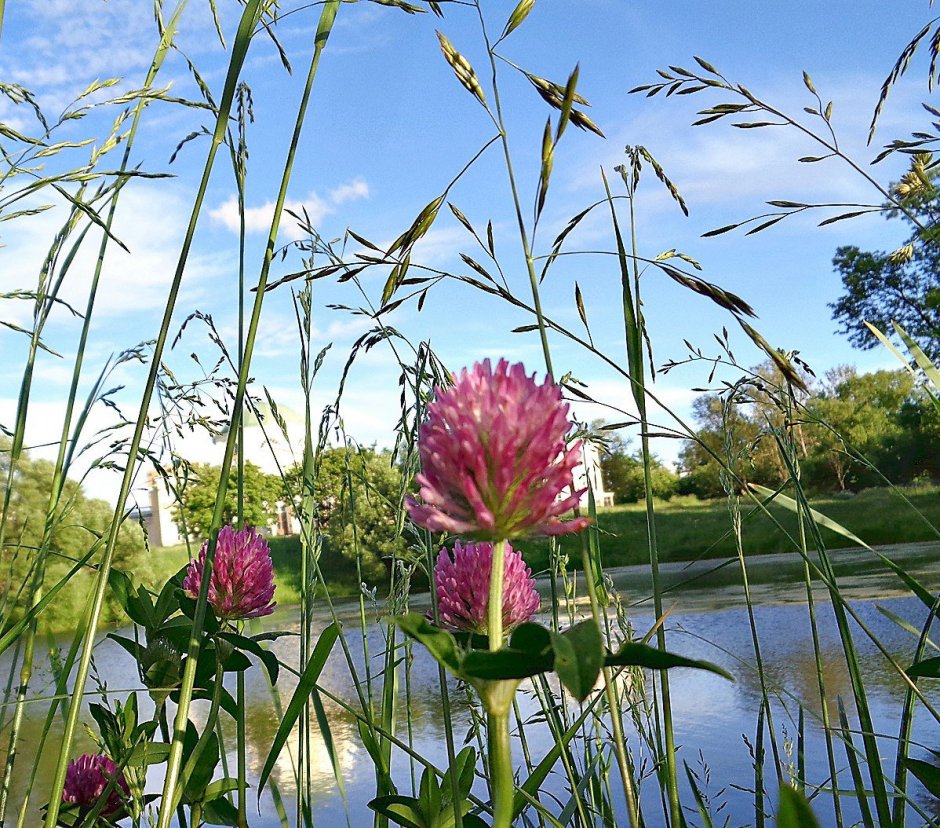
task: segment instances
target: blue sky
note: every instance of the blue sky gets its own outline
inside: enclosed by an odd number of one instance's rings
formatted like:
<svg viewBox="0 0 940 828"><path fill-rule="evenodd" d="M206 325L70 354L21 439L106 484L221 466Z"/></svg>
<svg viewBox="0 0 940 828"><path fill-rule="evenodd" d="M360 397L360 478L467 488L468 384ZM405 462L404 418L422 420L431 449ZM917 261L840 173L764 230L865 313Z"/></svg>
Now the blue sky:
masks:
<svg viewBox="0 0 940 828"><path fill-rule="evenodd" d="M755 237L736 232L709 240L702 232L766 211L765 200L879 202L873 188L838 160L806 166L795 160L816 150L793 129L736 130L723 123L691 128L697 110L728 98L706 94L665 99L626 94L669 64L691 67L697 54L781 109L796 116L811 101L801 79L805 68L825 100L834 100L833 121L844 148L865 166L883 142L925 125L926 63L921 56L889 100L873 150L864 144L881 81L908 40L931 16L927 2L712 3L538 0L526 23L499 47L502 55L533 73L561 83L580 61L579 86L607 140L569 128L557 152L550 193L535 246L543 254L568 218L603 196L599 170L622 162L624 145L646 145L684 194L691 212L686 219L648 170L636 204L640 252L650 257L674 247L702 262L704 277L746 298L759 314L757 327L773 345L799 350L819 374L842 362L870 370L894 365L884 350L858 352L836 333L827 305L840 294L830 258L841 243L888 250L903 240L904 227L875 217L816 228L825 213L788 220ZM440 28L475 67L491 97L478 19L469 7L445 6L444 20L361 2L343 5L321 65L288 199L307 209L324 238L339 238L346 228L387 245L494 134L493 124L444 62L434 31ZM208 121L198 110L157 102L148 111L133 157L147 171L172 173L175 178L130 183L122 195L116 231L132 254L112 248L89 354L88 383L107 356L155 335L208 142L197 138L169 165L176 143ZM140 86L157 42L149 5L129 0L49 0L8 4L0 44L0 78L30 87L48 113L57 111L96 78L119 77L118 92ZM253 90L255 122L249 130L249 282L255 278L319 10L301 7L277 28L295 71L287 76L270 41L257 37L243 76ZM509 333L531 319L462 285L446 282L434 288L421 313L409 303L386 319L414 342L427 339L452 369L486 356L522 359L531 370L544 370L537 335ZM225 337L234 344L237 248L232 173L220 156L184 280L176 322L196 309L212 314ZM579 283L596 344L623 363L619 277L612 257L584 255L559 261L543 287L546 313L580 331L572 293ZM494 144L448 196L481 229L492 219L497 252L513 290L528 300L527 280L501 150ZM657 364L685 357L684 338L711 351L712 334L731 322L721 310L651 271L644 279L645 310ZM353 370L343 411L348 432L363 442L388 444L396 410L397 370L389 352L377 348ZM503 63L498 70L513 159L527 214L535 196L542 131L549 109L522 76ZM299 408L296 340L290 294L285 287L267 296L253 374L283 405ZM49 327L46 341L67 359L40 358L28 439L36 445L55 439L79 324L61 311ZM369 324L326 305L362 303L350 286L324 280L315 284L317 345L333 344L319 382L318 404L331 400L351 343ZM63 215L57 210L0 225L0 291L34 287L41 258ZM205 0L192 0L182 19L180 44L218 97L227 65ZM629 388L581 351L555 336L552 342L556 373L574 372L598 397L628 408ZM467 274L458 253L481 254L466 232L445 209L414 256L426 265ZM24 337L1 329L0 422L9 427L21 373ZM707 373L700 365L671 373L657 384L657 393L684 416ZM182 376L193 375L192 351L210 365L217 354L195 326L165 360ZM571 236L570 250L612 249L609 219L599 210ZM179 97L199 97L184 62L174 55L157 80ZM62 132L70 140L104 135L117 111L103 107ZM68 299L82 302L92 265L90 250L78 258L64 290ZM139 365L119 372L128 413L136 408L143 369ZM515 3L486 2L487 27L497 34ZM28 326L26 302L0 301L2 318ZM0 102L0 120L20 129L31 125L22 110ZM232 37L239 7L226 0L219 8L227 39ZM733 330L738 357L749 365L761 357ZM890 160L874 169L882 183L898 178L902 165ZM113 475L97 474L88 488L104 496L114 488ZM376 273L363 283L376 303L385 277ZM276 266L275 277L299 266L295 253ZM297 235L287 221L278 240L285 243ZM665 442L658 451L673 458L678 446ZM578 407L584 419L603 413ZM103 408L92 425L108 421Z"/></svg>

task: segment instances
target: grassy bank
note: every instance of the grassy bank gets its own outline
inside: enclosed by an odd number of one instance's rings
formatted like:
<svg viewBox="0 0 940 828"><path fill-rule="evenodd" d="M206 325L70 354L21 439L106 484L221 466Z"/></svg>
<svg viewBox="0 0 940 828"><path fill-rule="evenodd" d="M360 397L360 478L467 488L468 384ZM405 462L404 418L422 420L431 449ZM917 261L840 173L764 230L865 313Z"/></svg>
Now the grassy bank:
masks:
<svg viewBox="0 0 940 828"><path fill-rule="evenodd" d="M884 488L866 490L856 494L813 499L812 507L856 534L865 542L872 545L936 540L940 535L934 527L940 527L940 486L918 486L896 491ZM660 560L665 562L727 557L736 554L727 502L723 500L700 501L693 498L680 498L656 504L656 527ZM597 522L604 566L623 566L649 562L645 505L640 503L613 507L600 512ZM745 503L743 537L745 555L756 555L791 551L792 545L767 514ZM539 571L548 567L548 541L538 539L520 545L534 570ZM797 522L794 514L782 506L770 506L771 515L793 536L797 535ZM581 539L576 536L561 539L562 549L569 554L570 566L580 567ZM823 529L823 538L829 549L853 545L837 533Z"/></svg>
<svg viewBox="0 0 940 828"><path fill-rule="evenodd" d="M936 540L939 534L931 526L940 526L940 487L922 487L903 489L903 494L924 517L920 517L897 493L887 489L870 489L854 495L822 498L813 501L813 507L847 528L872 545ZM726 502L680 498L656 504L660 559L664 562L728 557L735 554L734 540L729 532L730 520ZM599 512L598 523L603 561L607 567L641 564L648 562L645 504L640 503L609 508ZM300 600L300 542L297 536L269 538L278 587L277 600L286 606ZM790 551L789 541L766 515L756 510L744 522L744 545L747 556ZM356 595L360 587L354 564L340 555L324 552L320 565L335 597ZM151 565L156 581L162 583L183 565L188 557L185 545L151 550ZM536 573L548 568L548 543L540 539L518 543ZM580 537L562 538L562 549L568 553L570 567L580 568ZM790 532L796 534L796 519L787 509L773 505L770 512ZM830 549L852 545L835 533L824 529L823 536Z"/></svg>

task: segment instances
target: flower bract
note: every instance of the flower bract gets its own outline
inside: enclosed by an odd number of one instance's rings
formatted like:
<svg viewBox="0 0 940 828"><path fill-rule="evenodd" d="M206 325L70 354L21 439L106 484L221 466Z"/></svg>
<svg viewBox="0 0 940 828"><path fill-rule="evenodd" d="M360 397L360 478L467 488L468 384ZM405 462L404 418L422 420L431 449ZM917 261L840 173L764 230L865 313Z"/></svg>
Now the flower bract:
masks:
<svg viewBox="0 0 940 828"><path fill-rule="evenodd" d="M476 539L495 541L533 534L556 535L577 531L589 524L585 517L565 522L559 518L578 505L583 491L573 491L573 471L582 457L580 440L569 447L565 440L571 426L559 386L550 381L538 385L520 363L511 367L501 359L494 370L488 360L463 370L451 387L437 390L418 438L422 469L416 478L420 488L420 502L410 498L407 505L413 522L432 531L444 531Z"/></svg>
<svg viewBox="0 0 940 828"><path fill-rule="evenodd" d="M249 527L237 531L225 525L219 532L208 591L208 602L220 620L231 621L265 616L272 613L276 605L273 599L275 588L272 563L268 543L260 533ZM182 585L185 592L192 597L197 597L201 586L208 546L207 540L201 548L198 558L190 563Z"/></svg>
<svg viewBox="0 0 940 828"><path fill-rule="evenodd" d="M487 634L487 617L493 553L493 544L487 542L463 543L457 540L452 553L445 548L440 551L436 563L434 573L440 619L446 627L481 634ZM508 631L531 618L539 606L539 597L530 568L525 564L520 553L506 543L502 610L504 631Z"/></svg>

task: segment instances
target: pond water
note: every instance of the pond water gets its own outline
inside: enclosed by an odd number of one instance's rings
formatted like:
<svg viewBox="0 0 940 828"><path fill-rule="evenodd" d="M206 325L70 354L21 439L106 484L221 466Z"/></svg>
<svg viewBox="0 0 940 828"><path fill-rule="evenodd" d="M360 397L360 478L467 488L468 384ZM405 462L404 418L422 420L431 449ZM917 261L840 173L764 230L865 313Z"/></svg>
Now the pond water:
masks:
<svg viewBox="0 0 940 828"><path fill-rule="evenodd" d="M670 673L678 757L700 775L703 787L717 813L716 824L751 825L754 821L754 765L748 742L754 744L761 693L754 662L747 611L740 603L740 590L681 592L666 623L671 650L717 663L734 674L736 682L694 670L677 670ZM799 601L800 586L779 587L761 594L755 612L769 683L780 691L773 712L781 749L786 755L796 735L799 704L806 705L806 776L821 783L828 775L807 606ZM416 646L410 681L410 711L399 723L401 739L411 739L416 750L440 766L447 766L437 666ZM375 794L373 767L359 740L356 719L335 705L328 705L332 736L345 779L349 824L355 828L373 823L366 804ZM896 733L905 687L875 646L853 625L877 732L881 733L886 774L893 774L894 746L889 734ZM886 610L920 628L926 615L923 605L911 597L888 596L852 602L860 617L902 665L910 663L917 639L878 609ZM249 773L257 779L279 722L260 667L247 673ZM850 711L852 694L830 605L823 603L817 607L826 666L825 679L836 721L835 699L841 695ZM314 775L316 825L346 826L347 816L326 750L318 742ZM140 685L131 657L105 638L96 649L95 666L99 679L119 697ZM15 814L48 705L37 700L27 707L9 813ZM355 704L356 695L346 663L337 645L326 666L320 683L337 695ZM919 705L911 755L926 760L929 748L940 749L940 726ZM34 802L41 805L49 787L63 721L58 718L41 761ZM339 606L360 678L366 673L358 623L358 603ZM291 760L285 750L273 774L291 814L293 809ZM536 763L553 744L545 725L526 726L529 751ZM641 792L648 827L662 824L658 790L648 779ZM466 732L470 713L463 690L450 686L457 740ZM264 794L249 820L255 828L270 828L279 825L269 793ZM367 635L373 673L379 673L384 643L380 626L372 624ZM395 753L393 769L402 793L410 793L411 767L406 755ZM289 607L264 620L269 628L298 630L297 613ZM31 687L35 696L49 695L53 682L46 657ZM297 665L298 638L282 638L274 645L283 661ZM911 795L927 813L940 814L930 795L912 782ZM654 622L651 612L641 606L629 614L635 629L643 632ZM822 796L813 803L823 825L834 825L832 807ZM547 788L567 802L565 777L559 772L548 779ZM525 717L539 709L525 685L519 699ZM283 670L279 688L285 706L294 686L294 678ZM852 786L845 755L840 747L838 764L846 787ZM80 732L76 751L93 748L88 735ZM196 702L193 718L201 722L208 705ZM140 693L142 716L152 711L148 696ZM234 724L225 722L227 743L234 746ZM162 782L158 766L149 781L157 792ZM9 653L0 662L0 675L6 675ZM853 808L846 805L847 825L855 820ZM485 788L479 779L475 792L485 800ZM857 578L856 593L864 592L865 578ZM700 824L698 814L688 813L690 825ZM627 736L635 746L638 734L632 729ZM65 638L53 642L58 648L68 646ZM940 580L935 564L928 574ZM321 628L329 621L325 615L317 621ZM28 825L40 824L38 812Z"/></svg>

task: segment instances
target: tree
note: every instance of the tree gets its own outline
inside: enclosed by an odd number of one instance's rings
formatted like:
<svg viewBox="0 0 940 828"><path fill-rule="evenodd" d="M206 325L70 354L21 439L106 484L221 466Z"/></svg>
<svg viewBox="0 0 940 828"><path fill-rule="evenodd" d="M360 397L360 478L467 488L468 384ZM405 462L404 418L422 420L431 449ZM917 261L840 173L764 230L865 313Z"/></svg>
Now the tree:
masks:
<svg viewBox="0 0 940 828"><path fill-rule="evenodd" d="M211 529L214 507L221 476L221 467L203 463L192 464L190 477L183 491L181 502L174 504L172 512L173 519L180 531L196 538L206 537ZM253 463L246 461L244 465L244 524L257 527L269 526L276 519L278 502L282 496L282 484L278 476L265 473ZM237 479L234 467L229 476L222 521L231 524L237 517Z"/></svg>
<svg viewBox="0 0 940 828"><path fill-rule="evenodd" d="M727 483L737 487L731 478L722 472L724 468L730 469L739 480L775 486L782 479L780 458L774 440L766 433L766 425L752 409L754 400L746 395L736 395L730 400L721 394L711 393L698 397L693 404L693 415L699 426L695 440L686 441L681 449L679 462L682 475L678 488L682 492L708 498L725 496Z"/></svg>
<svg viewBox="0 0 940 828"><path fill-rule="evenodd" d="M844 291L837 301L830 304L834 320L840 324L840 332L848 337L853 346L863 349L873 348L879 343L863 323L869 322L886 334L893 333L892 320L904 328L932 358L940 357L940 245L938 239L940 212L940 195L932 182L937 172L930 169L931 155L922 152L913 158L910 172L893 189L904 208L888 210L884 214L890 219L900 219L908 226L910 234L905 244L893 252L863 251L856 246L838 247L833 262L834 269L840 274Z"/></svg>
<svg viewBox="0 0 940 828"><path fill-rule="evenodd" d="M8 590L11 599L18 594L18 604L7 608L15 618L23 613L29 590L20 588L34 571L43 540L55 465L48 460L34 460L24 451L16 464L6 529L6 545L0 556L0 591ZM64 484L58 507L54 513L46 547L45 564L45 584L55 583L65 575L75 560L83 556L109 530L114 508L105 501L86 497L79 483L68 478ZM128 572L135 583L151 584L153 574L146 555L142 528L132 521L125 521L119 531L113 555L113 566ZM43 621L61 627L65 622L76 623L93 582L90 569L76 574L41 616ZM0 438L0 473L5 483L9 460L9 442ZM121 617L117 603L109 595L105 618L110 621ZM98 563L100 555L91 558L90 564Z"/></svg>
<svg viewBox="0 0 940 828"><path fill-rule="evenodd" d="M646 493L642 453L629 451L627 442L618 436L608 440L606 450L602 456L601 467L605 489L613 493L615 503L634 503L645 498ZM669 500L677 493L678 476L663 464L658 458L652 456L651 479L654 498Z"/></svg>
<svg viewBox="0 0 940 828"><path fill-rule="evenodd" d="M387 573L394 558L405 549L399 530L399 517L403 493L401 472L392 462L391 453L370 448L328 448L320 453L314 484L315 520L329 552L359 563L364 577L375 579ZM285 474L287 485L296 502L301 491L302 469L296 464Z"/></svg>
<svg viewBox="0 0 940 828"><path fill-rule="evenodd" d="M813 481L831 489L833 481L841 491L849 485L873 485L879 483L879 476L856 461L845 450L844 440L852 450L859 452L892 481L901 482L911 476L904 458L910 446L908 441L902 439L905 429L901 413L911 401L915 383L909 373L904 371L880 371L859 375L854 368L844 366L828 372L826 385L807 405L807 409L814 419L826 425L815 429L818 443L813 457L823 461L830 472L827 479Z"/></svg>

